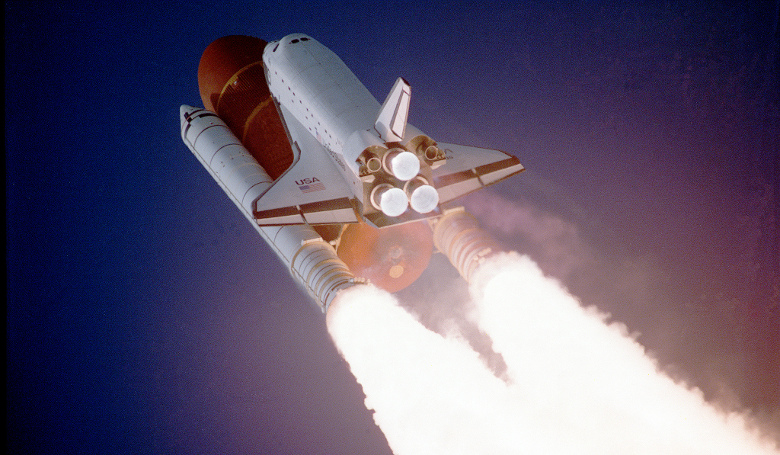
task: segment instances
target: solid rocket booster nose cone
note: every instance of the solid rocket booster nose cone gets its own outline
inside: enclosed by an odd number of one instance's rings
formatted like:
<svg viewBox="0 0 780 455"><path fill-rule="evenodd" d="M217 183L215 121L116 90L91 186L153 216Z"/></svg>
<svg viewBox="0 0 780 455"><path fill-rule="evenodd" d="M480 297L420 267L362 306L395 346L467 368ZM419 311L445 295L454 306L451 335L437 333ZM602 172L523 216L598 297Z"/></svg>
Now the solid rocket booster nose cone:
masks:
<svg viewBox="0 0 780 455"><path fill-rule="evenodd" d="M409 199L411 207L417 212L422 214L429 213L437 207L439 202L439 195L435 188L429 185L422 185L415 189Z"/></svg>
<svg viewBox="0 0 780 455"><path fill-rule="evenodd" d="M199 109L188 105L181 105L180 110L180 125L183 129L187 120L194 112Z"/></svg>
<svg viewBox="0 0 780 455"><path fill-rule="evenodd" d="M415 177L420 172L420 162L416 155L408 151L404 151L391 158L390 163L391 172L392 172L394 176L403 181L407 181Z"/></svg>
<svg viewBox="0 0 780 455"><path fill-rule="evenodd" d="M399 188L392 188L383 192L380 198L380 207L382 212L386 215L392 217L398 216L404 213L408 206L408 200L404 191Z"/></svg>
<svg viewBox="0 0 780 455"><path fill-rule="evenodd" d="M181 105L180 110L180 118L184 118L189 116L192 112L193 112L198 109L197 108L187 105Z"/></svg>

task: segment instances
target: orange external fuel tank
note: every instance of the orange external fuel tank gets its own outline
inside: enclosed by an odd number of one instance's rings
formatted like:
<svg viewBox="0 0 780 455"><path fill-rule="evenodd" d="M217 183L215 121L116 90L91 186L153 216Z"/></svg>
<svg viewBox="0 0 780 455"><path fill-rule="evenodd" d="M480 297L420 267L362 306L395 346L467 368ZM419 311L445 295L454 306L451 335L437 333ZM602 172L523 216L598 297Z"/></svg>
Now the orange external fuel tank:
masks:
<svg viewBox="0 0 780 455"><path fill-rule="evenodd" d="M337 254L350 268L355 275L369 279L371 283L390 292L395 292L405 288L417 280L427 267L433 251L433 240L431 228L426 220L390 226L379 229L364 223L349 224L344 226L337 245Z"/></svg>
<svg viewBox="0 0 780 455"><path fill-rule="evenodd" d="M198 70L198 80L200 93L205 108L214 112L222 119L250 153L273 179L278 178L293 162L293 152L265 79L262 57L266 42L258 38L234 35L220 38L211 43L202 54Z"/></svg>

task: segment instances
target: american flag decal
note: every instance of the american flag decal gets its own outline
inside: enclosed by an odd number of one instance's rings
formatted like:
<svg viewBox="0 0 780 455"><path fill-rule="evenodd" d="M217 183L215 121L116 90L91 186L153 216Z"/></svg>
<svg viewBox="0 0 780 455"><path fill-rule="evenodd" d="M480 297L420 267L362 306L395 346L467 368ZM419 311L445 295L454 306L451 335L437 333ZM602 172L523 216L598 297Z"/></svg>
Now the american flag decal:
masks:
<svg viewBox="0 0 780 455"><path fill-rule="evenodd" d="M304 193L308 193L316 191L325 190L325 187L323 183L319 182L315 182L309 184L299 185L299 189Z"/></svg>

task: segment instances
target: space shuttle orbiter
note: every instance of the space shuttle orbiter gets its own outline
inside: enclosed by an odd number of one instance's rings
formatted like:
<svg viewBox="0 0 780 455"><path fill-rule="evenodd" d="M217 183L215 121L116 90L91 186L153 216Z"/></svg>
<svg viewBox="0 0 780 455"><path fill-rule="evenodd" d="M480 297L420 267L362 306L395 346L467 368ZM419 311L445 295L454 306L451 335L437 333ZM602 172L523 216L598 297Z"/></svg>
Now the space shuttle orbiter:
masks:
<svg viewBox="0 0 780 455"><path fill-rule="evenodd" d="M412 283L426 267L433 247L433 228L448 210L445 205L458 197L524 171L518 159L501 151L437 142L407 122L412 88L403 78L398 78L381 106L336 54L305 34L293 34L268 43L253 37L229 36L214 41L204 52L198 70L199 86L205 109L181 106L182 139L190 149L285 262L298 257L297 247L315 240L336 248L335 260L343 262L347 275L322 280L355 282L348 274L368 279L387 290L396 291ZM290 232L290 252L282 252L278 244L279 232ZM299 279L314 294L308 278ZM314 295L326 308L329 299Z"/></svg>

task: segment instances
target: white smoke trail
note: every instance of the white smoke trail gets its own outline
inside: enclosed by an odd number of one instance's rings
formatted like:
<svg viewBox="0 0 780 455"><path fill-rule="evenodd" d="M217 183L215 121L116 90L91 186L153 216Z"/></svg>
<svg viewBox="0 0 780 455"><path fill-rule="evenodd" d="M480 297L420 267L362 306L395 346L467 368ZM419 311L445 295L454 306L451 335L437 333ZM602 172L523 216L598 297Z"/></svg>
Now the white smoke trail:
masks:
<svg viewBox="0 0 780 455"><path fill-rule="evenodd" d="M701 393L676 383L658 370L656 365L645 353L643 347L630 337L622 326L605 324L605 315L584 308L555 281L544 277L538 267L527 257L508 255L495 259L481 270L472 287L479 326L490 335L496 351L503 354L507 367L507 374L523 392L527 406L534 409L540 419L565 430L564 436L580 443L579 453L713 454L776 453L768 442L761 444L757 436L749 431L744 417L736 413L724 415L705 402Z"/></svg>
<svg viewBox="0 0 780 455"><path fill-rule="evenodd" d="M395 454L446 453L450 454L499 453L514 453L527 437L525 416L516 412L518 402L511 389L493 375L467 343L455 337L446 338L427 329L396 303L392 295L372 287L356 287L342 293L328 312L328 330L366 393L366 407L375 411L375 421L385 434Z"/></svg>
<svg viewBox="0 0 780 455"><path fill-rule="evenodd" d="M366 406L375 411L374 417L396 454L518 454L699 454L777 454L771 445L748 430L744 418L736 414L722 415L704 401L701 394L676 384L658 370L641 346L616 325L605 324L603 315L585 309L555 281L545 277L529 258L504 254L482 267L471 288L474 304L473 317L494 343L494 350L503 355L507 368L508 383L496 378L467 343L456 336L444 337L427 329L396 303L390 295L371 287L355 287L341 294L328 313L328 329L366 394Z"/></svg>

